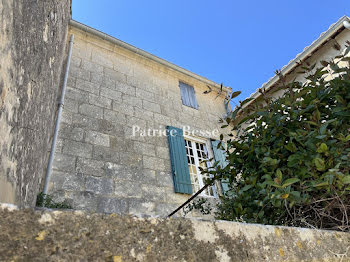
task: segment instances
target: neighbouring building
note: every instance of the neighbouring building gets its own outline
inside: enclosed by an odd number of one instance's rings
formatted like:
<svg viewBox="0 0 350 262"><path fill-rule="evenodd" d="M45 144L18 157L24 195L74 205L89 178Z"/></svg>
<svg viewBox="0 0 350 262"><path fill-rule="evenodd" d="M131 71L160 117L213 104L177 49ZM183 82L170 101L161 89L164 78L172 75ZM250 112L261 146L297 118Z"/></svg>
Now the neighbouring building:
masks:
<svg viewBox="0 0 350 262"><path fill-rule="evenodd" d="M54 128L54 122L57 109L57 99L61 85L64 66L67 55L67 42L68 24L71 17L70 6L71 0L58 0L46 1L36 0L30 1L22 0L14 1L0 1L0 120L0 203L10 203L22 207L34 207L36 198L47 167L48 153L51 145L50 141Z"/></svg>
<svg viewBox="0 0 350 262"><path fill-rule="evenodd" d="M343 16L335 23L330 26L328 30L322 33L319 38L308 46L292 60L280 70L280 74L284 76L286 82L290 82L294 80L304 83L306 81L306 77L305 73L299 73L305 71L302 67L305 66L309 67L312 65L316 64L315 68L322 67L321 62L324 61L331 61L337 56L344 53L345 48L350 45L350 18L346 16ZM276 91L281 85L280 76L276 75L271 78L252 94L249 98L253 99L243 107L246 108L255 101L262 101L262 96L259 90L261 88L265 90L265 94L269 97L280 97L285 92L282 90Z"/></svg>

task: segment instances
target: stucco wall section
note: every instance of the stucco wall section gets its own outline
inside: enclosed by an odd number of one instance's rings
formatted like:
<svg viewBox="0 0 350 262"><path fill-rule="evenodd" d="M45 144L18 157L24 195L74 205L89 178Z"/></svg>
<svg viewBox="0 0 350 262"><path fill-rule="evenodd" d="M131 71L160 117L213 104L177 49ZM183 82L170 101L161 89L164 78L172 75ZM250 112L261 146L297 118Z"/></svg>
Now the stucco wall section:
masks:
<svg viewBox="0 0 350 262"><path fill-rule="evenodd" d="M80 211L58 211L8 210L3 205L0 209L0 261L153 261L233 261L241 262L282 261L295 262L350 261L349 247L350 235L346 233L287 227L266 226L222 221L211 222L192 219L162 219L152 218L146 219L129 216L98 214L91 214Z"/></svg>
<svg viewBox="0 0 350 262"><path fill-rule="evenodd" d="M167 136L143 137L139 135L132 137L132 128L135 124L144 130L151 129L165 130L166 125L178 127L190 126L192 130L220 130L219 118L225 115L224 96L217 97L216 91L207 95L202 93L208 89L206 84L123 48L75 28L71 26L70 31L75 37L61 129L59 133L59 144L54 163L54 170L49 192L58 200L66 200L72 204L74 208L100 212L160 215L167 215L179 205L188 199L189 195L175 194L173 185ZM194 86L199 107L198 110L182 105L179 84L180 80ZM218 135L210 138L218 139Z"/></svg>
<svg viewBox="0 0 350 262"><path fill-rule="evenodd" d="M53 121L57 107L56 102L57 94L60 88L61 71L64 58L68 25L70 17L70 0L39 1L23 1L0 1L0 122L0 202L15 203L21 206L33 206L46 165L50 138L53 128Z"/></svg>

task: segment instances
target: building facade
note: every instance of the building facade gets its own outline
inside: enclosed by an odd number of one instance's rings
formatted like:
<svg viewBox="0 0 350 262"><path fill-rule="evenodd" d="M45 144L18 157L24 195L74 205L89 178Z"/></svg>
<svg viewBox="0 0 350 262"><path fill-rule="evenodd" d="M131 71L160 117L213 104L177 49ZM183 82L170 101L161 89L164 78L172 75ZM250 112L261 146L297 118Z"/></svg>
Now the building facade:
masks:
<svg viewBox="0 0 350 262"><path fill-rule="evenodd" d="M219 119L227 114L227 105L224 100L230 89L225 87L221 89L219 85L215 83L136 48L72 20L69 30L69 35L74 34L75 37L64 108L57 147L54 160L52 178L50 182L49 194L59 201L65 200L75 208L97 212L139 214L166 216L204 185L205 178L200 175L199 167L206 165L203 160L214 156L213 146L221 133ZM212 201L216 200L222 189L219 184L206 190L202 195ZM210 85L212 92L204 94Z"/></svg>

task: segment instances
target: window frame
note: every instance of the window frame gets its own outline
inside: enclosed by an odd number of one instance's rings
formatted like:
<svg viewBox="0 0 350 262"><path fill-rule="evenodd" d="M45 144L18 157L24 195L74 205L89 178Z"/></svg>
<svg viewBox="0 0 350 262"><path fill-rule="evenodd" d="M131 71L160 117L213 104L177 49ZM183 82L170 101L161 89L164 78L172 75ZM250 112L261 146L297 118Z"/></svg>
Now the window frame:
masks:
<svg viewBox="0 0 350 262"><path fill-rule="evenodd" d="M200 143L205 144L208 154L208 159L214 159L214 154L211 146L210 139L203 138L201 137L184 134L184 136L183 134L185 140L189 140L192 142L196 142ZM201 188L204 186L203 177L199 169L199 159L197 153L198 152L195 152L194 157L195 162L195 166L197 171L199 186ZM204 191L199 194L199 196L209 198L218 198L218 191L216 183L215 182L212 186L213 194L212 196L205 194L205 192ZM208 161L207 164L208 168L211 168L213 165L212 161ZM198 192L196 191L195 193L193 189L193 195Z"/></svg>
<svg viewBox="0 0 350 262"><path fill-rule="evenodd" d="M189 84L184 81L179 80L178 82L178 86L180 91L180 93L182 104L183 105L193 109L199 110L199 107L196 95L196 93L195 89L193 85ZM189 104L186 104L184 97L185 95L182 90L183 90L181 86L182 85L187 86L192 88L193 90L193 99L194 105L192 105L191 101L193 100L189 97L188 96ZM189 92L188 95L190 95Z"/></svg>

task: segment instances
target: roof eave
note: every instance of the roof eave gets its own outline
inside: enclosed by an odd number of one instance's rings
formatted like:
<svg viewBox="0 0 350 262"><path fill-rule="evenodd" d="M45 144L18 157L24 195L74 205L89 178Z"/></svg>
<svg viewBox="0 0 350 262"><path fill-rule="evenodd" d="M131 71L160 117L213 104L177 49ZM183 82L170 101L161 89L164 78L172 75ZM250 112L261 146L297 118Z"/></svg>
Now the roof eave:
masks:
<svg viewBox="0 0 350 262"><path fill-rule="evenodd" d="M136 47L120 40L105 33L74 20L70 20L70 25L95 36L103 39L128 50L151 60L176 71L186 75L202 82L212 87L219 89L221 89L221 85L217 83L183 68L167 61L154 55ZM231 87L223 87L223 91L228 92L232 92Z"/></svg>
<svg viewBox="0 0 350 262"><path fill-rule="evenodd" d="M345 29L343 22L348 20L350 23L350 18L346 16L343 16L316 40L301 53L288 63L281 71L281 75L286 75L296 68L302 62L311 56L318 48L324 44L329 41L332 36L341 29ZM270 79L264 84L260 87L266 91L264 92L268 91L279 81L280 77L276 75ZM245 108L249 105L255 100L261 96L261 94L258 90L252 94L248 97L253 99L246 104L242 107Z"/></svg>

